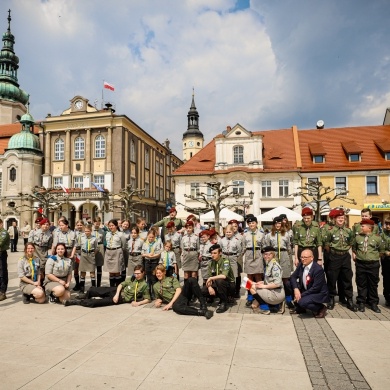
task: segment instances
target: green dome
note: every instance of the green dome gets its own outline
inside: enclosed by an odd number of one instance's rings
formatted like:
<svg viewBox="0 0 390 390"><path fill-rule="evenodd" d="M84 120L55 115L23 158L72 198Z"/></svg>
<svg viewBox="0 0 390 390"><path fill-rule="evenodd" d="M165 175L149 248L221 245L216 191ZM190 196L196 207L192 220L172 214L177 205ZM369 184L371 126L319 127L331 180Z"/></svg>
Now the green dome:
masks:
<svg viewBox="0 0 390 390"><path fill-rule="evenodd" d="M7 150L24 149L32 150L36 151L41 152L39 139L38 136L28 131L23 131L19 133L12 136L9 141Z"/></svg>
<svg viewBox="0 0 390 390"><path fill-rule="evenodd" d="M25 105L27 103L28 99L28 94L24 91L18 87L10 83L6 82L1 82L0 80L0 98L7 100L16 101L20 102ZM3 81L6 77L2 77Z"/></svg>

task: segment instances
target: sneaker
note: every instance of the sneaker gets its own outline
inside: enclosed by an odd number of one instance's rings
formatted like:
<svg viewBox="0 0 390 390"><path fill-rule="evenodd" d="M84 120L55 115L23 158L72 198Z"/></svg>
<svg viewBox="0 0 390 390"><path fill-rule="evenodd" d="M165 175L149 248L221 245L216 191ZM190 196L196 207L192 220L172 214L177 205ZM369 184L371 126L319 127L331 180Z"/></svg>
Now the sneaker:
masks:
<svg viewBox="0 0 390 390"><path fill-rule="evenodd" d="M51 293L49 296L49 302L50 304L54 304L59 303L59 298L55 296Z"/></svg>
<svg viewBox="0 0 390 390"><path fill-rule="evenodd" d="M26 304L30 304L30 295L26 294L23 294L23 303Z"/></svg>
<svg viewBox="0 0 390 390"><path fill-rule="evenodd" d="M259 314L268 315L270 315L271 311L270 313L270 310L267 310L259 309Z"/></svg>

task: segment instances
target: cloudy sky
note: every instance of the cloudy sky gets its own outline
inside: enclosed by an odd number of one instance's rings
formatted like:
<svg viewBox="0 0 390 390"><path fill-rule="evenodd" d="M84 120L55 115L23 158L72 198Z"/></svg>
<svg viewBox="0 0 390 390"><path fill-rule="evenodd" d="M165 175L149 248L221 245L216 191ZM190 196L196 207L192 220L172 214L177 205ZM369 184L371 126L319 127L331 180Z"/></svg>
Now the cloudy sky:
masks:
<svg viewBox="0 0 390 390"><path fill-rule="evenodd" d="M79 94L100 105L103 79L115 85L115 92L105 92L105 99L113 100L118 114L125 114L160 141L170 138L174 152L181 158L181 137L187 126L187 115L191 101L192 88L195 87L195 100L200 116L200 128L207 142L229 125L239 123L250 131L285 128L296 124L300 129L313 128L319 119L323 119L326 127L337 127L382 124L386 107L390 107L390 53L388 20L390 0L282 0L2 0L0 6L0 34L7 29L7 9L12 9L11 29L16 38L15 51L20 58L19 79L21 87L30 94L30 110L35 119L42 119L49 113L57 115L67 108L72 97Z"/></svg>

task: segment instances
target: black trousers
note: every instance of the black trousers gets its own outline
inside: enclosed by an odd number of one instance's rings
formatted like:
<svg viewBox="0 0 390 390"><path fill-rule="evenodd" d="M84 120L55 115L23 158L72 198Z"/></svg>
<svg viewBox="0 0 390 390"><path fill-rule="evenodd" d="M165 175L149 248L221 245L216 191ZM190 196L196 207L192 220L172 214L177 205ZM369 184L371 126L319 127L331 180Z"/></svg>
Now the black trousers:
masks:
<svg viewBox="0 0 390 390"><path fill-rule="evenodd" d="M382 268L383 284L383 294L386 301L386 302L390 302L390 256L385 256L381 261Z"/></svg>
<svg viewBox="0 0 390 390"><path fill-rule="evenodd" d="M315 263L316 262L318 262L318 248L316 247L304 247L298 246L298 258L300 262L301 260L300 261L301 254L302 252L307 249L311 250L313 253Z"/></svg>
<svg viewBox="0 0 390 390"><path fill-rule="evenodd" d="M158 265L159 259L153 259L151 260L144 260L144 265L147 282L151 296L152 298L153 296L153 291L152 287L157 281L157 279L153 273L157 265Z"/></svg>
<svg viewBox="0 0 390 390"><path fill-rule="evenodd" d="M352 299L353 295L353 288L352 281L353 273L351 265L351 256L349 252L342 255L337 254L333 252L328 253L327 269L326 273L327 279L327 283L330 297L338 296L336 285L340 279L343 286L343 290L344 296L348 299Z"/></svg>
<svg viewBox="0 0 390 390"><path fill-rule="evenodd" d="M1 251L0 254L0 292L4 294L7 290L8 284L8 273L7 258L8 256L7 251Z"/></svg>
<svg viewBox="0 0 390 390"><path fill-rule="evenodd" d="M222 304L223 303L227 303L228 299L228 296L230 296L234 294L235 290L235 282L229 282L228 280L224 279L217 279L215 280L214 280L211 287L215 290L216 294L215 296L219 298ZM203 296L208 298L213 297L215 297L210 295L207 287L203 285L202 292Z"/></svg>
<svg viewBox="0 0 390 390"><path fill-rule="evenodd" d="M198 309L190 306L188 304L194 294L199 299L200 303L206 304L205 299L203 296L201 289L196 278L190 277L184 281L184 285L183 285L181 293L178 299L174 303L172 307L173 311L178 314L185 315L198 315Z"/></svg>
<svg viewBox="0 0 390 390"><path fill-rule="evenodd" d="M10 246L11 252L16 252L17 250L18 236L15 236L15 238L10 240Z"/></svg>
<svg viewBox="0 0 390 390"><path fill-rule="evenodd" d="M379 300L378 292L379 274L380 264L379 260L377 261L364 261L356 259L356 282L358 294L356 301L363 304L367 302L370 305L374 304L378 304Z"/></svg>
<svg viewBox="0 0 390 390"><path fill-rule="evenodd" d="M91 287L86 294L88 298L81 300L81 306L87 307L91 308L100 307L115 305L125 303L120 294L119 297L118 303L114 303L113 298L115 295L118 287ZM95 297L102 299L91 299Z"/></svg>

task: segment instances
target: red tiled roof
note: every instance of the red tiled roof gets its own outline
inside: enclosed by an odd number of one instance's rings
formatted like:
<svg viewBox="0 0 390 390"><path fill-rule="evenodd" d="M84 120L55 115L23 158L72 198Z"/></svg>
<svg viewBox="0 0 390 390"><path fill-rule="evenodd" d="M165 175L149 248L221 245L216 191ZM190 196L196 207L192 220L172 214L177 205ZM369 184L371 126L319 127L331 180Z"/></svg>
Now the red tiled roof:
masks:
<svg viewBox="0 0 390 390"><path fill-rule="evenodd" d="M326 155L326 151L322 143L311 143L307 146L309 146L309 149L312 156L322 156Z"/></svg>
<svg viewBox="0 0 390 390"><path fill-rule="evenodd" d="M369 126L338 128L334 128L315 130L299 130L298 132L302 163L302 172L323 171L354 171L372 169L390 169L390 161L386 160L381 152L376 145L375 140L388 139L390 136L390 126L378 125L380 126ZM313 163L312 157L310 153L309 145L313 143L318 143L321 142L327 153L325 163L317 164ZM361 153L361 162L349 162L349 158L348 153Z"/></svg>

